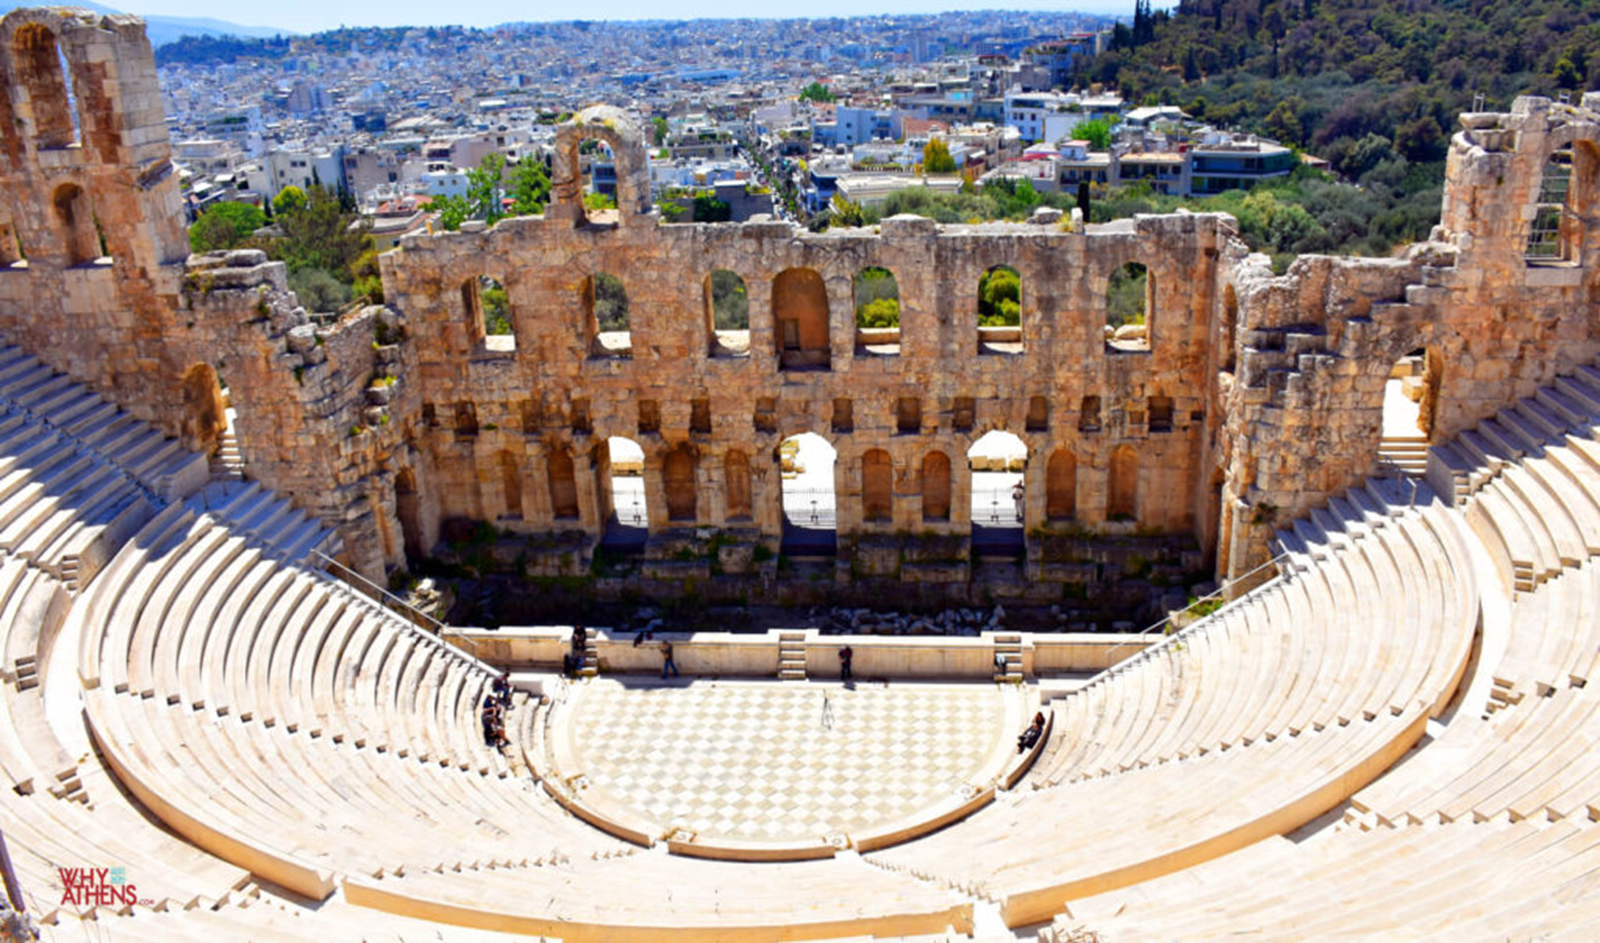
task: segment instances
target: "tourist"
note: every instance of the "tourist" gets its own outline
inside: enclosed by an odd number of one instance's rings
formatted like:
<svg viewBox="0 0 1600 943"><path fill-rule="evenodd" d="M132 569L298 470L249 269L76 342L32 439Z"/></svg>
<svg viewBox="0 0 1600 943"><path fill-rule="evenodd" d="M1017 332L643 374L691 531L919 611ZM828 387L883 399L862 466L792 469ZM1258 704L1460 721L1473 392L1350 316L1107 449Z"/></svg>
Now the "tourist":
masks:
<svg viewBox="0 0 1600 943"><path fill-rule="evenodd" d="M508 677L503 673L495 677L492 686L494 695L502 708L509 708L511 701L511 688Z"/></svg>
<svg viewBox="0 0 1600 943"><path fill-rule="evenodd" d="M571 643L573 654L581 660L585 653L587 646L587 630L581 624L574 627Z"/></svg>
<svg viewBox="0 0 1600 943"><path fill-rule="evenodd" d="M847 684L853 681L852 665L853 663L853 650L848 644L839 650L838 655L840 663L841 681Z"/></svg>
<svg viewBox="0 0 1600 943"><path fill-rule="evenodd" d="M1045 718L1042 712L1038 712L1033 719L1032 724L1018 737L1018 754L1022 754L1037 744L1043 734L1045 722Z"/></svg>
<svg viewBox="0 0 1600 943"><path fill-rule="evenodd" d="M509 742L504 734L502 710L493 696L485 696L481 714L481 721L486 744L497 749L502 749Z"/></svg>
<svg viewBox="0 0 1600 943"><path fill-rule="evenodd" d="M1025 498L1025 493L1023 481L1019 478L1012 491L1012 496L1015 506L1016 520L1020 522L1024 520Z"/></svg>
<svg viewBox="0 0 1600 943"><path fill-rule="evenodd" d="M679 670L674 661L673 647L669 640L662 640L660 647L664 660L662 670L662 679L667 679L669 670L674 677L679 676Z"/></svg>

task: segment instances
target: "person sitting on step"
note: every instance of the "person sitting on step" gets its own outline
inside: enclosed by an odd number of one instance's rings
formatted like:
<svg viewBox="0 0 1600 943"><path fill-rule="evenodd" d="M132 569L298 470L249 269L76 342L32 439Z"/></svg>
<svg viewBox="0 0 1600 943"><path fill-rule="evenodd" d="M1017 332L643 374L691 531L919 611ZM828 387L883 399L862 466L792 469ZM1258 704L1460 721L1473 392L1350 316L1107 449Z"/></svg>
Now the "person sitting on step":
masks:
<svg viewBox="0 0 1600 943"><path fill-rule="evenodd" d="M1022 754L1036 745L1043 734L1045 722L1045 718L1042 712L1037 712L1031 724L1018 738L1018 754Z"/></svg>

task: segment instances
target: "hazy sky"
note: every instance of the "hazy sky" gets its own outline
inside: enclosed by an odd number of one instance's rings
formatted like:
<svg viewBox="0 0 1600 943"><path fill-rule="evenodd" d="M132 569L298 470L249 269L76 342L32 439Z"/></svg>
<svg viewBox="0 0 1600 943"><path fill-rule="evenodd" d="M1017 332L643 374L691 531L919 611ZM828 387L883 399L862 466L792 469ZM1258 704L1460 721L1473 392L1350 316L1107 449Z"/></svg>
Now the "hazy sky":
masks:
<svg viewBox="0 0 1600 943"><path fill-rule="evenodd" d="M1075 10L1105 14L1133 14L1134 0L1055 0L1006 0L1002 3L953 0L822 0L791 6L741 3L736 0L691 0L670 4L640 0L619 0L597 4L521 4L480 0L445 2L417 0L282 0L269 4L239 0L152 0L148 3L106 0L106 5L136 13L215 18L246 25L270 26L305 32L348 26L457 24L482 27L510 21L596 19L600 20L718 18L750 16L815 17L861 15L881 13L925 13L959 9L997 8L1062 11ZM1156 0L1155 7L1171 7L1176 0Z"/></svg>

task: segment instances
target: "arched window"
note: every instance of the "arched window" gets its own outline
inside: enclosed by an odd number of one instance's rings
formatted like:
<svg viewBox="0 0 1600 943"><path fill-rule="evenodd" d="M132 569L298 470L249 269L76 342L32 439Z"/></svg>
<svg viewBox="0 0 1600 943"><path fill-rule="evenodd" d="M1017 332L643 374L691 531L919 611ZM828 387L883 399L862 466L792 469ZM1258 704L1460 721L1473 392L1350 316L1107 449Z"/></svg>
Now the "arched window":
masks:
<svg viewBox="0 0 1600 943"><path fill-rule="evenodd" d="M576 519L579 515L574 464L571 456L563 449L550 452L547 457L547 480L553 515L556 519Z"/></svg>
<svg viewBox="0 0 1600 943"><path fill-rule="evenodd" d="M58 187L53 194L53 207L58 225L65 241L66 255L70 265L80 265L92 262L102 255L99 234L87 195L77 184L67 183Z"/></svg>
<svg viewBox="0 0 1600 943"><path fill-rule="evenodd" d="M67 70L54 33L47 27L38 23L27 23L16 29L13 42L20 83L25 91L31 109L36 147L46 149L67 147L79 142L78 122L67 78ZM8 138L12 129L7 128Z"/></svg>
<svg viewBox="0 0 1600 943"><path fill-rule="evenodd" d="M743 451L731 450L725 454L724 465L724 480L726 508L726 518L730 520L748 520L752 514L751 478L748 458Z"/></svg>
<svg viewBox="0 0 1600 943"><path fill-rule="evenodd" d="M502 283L492 277L479 275L468 279L461 288L464 309L475 334L483 339L486 349L507 351L515 350L516 341L507 292Z"/></svg>
<svg viewBox="0 0 1600 943"><path fill-rule="evenodd" d="M503 509L502 518L518 520L523 519L522 478L518 458L508 451L499 451L497 461L501 481Z"/></svg>
<svg viewBox="0 0 1600 943"><path fill-rule="evenodd" d="M1154 277L1141 262L1129 262L1115 270L1108 280L1105 298L1105 338L1109 349L1123 351L1149 351L1155 282Z"/></svg>
<svg viewBox="0 0 1600 943"><path fill-rule="evenodd" d="M777 351L783 369L829 369L831 365L828 299L824 282L820 274L808 267L784 270L773 280L772 299Z"/></svg>
<svg viewBox="0 0 1600 943"><path fill-rule="evenodd" d="M951 462L944 453L935 451L927 454L923 460L921 474L922 512L924 521L947 521L950 517L952 484L951 479Z"/></svg>
<svg viewBox="0 0 1600 943"><path fill-rule="evenodd" d="M23 257L18 237L12 223L0 219L0 268L9 267L21 261Z"/></svg>
<svg viewBox="0 0 1600 943"><path fill-rule="evenodd" d="M694 521L696 517L697 494L694 456L687 445L682 444L665 454L663 462L663 480L669 520L677 521Z"/></svg>
<svg viewBox="0 0 1600 943"><path fill-rule="evenodd" d="M979 279L977 297L979 354L1017 354L1023 351L1021 312L1023 288L1019 271L1009 266L1000 265L989 268Z"/></svg>
<svg viewBox="0 0 1600 943"><path fill-rule="evenodd" d="M900 352L900 305L897 281L889 270L881 267L867 267L858 272L854 280L854 299L858 349L868 355L894 355Z"/></svg>
<svg viewBox="0 0 1600 943"><path fill-rule="evenodd" d="M1081 433L1099 432L1102 427L1101 410L1101 398L1092 394L1083 397L1080 403L1078 428Z"/></svg>
<svg viewBox="0 0 1600 943"><path fill-rule="evenodd" d="M1174 402L1170 397L1158 395L1149 398L1148 405L1147 430L1152 433L1170 432L1173 427Z"/></svg>
<svg viewBox="0 0 1600 943"><path fill-rule="evenodd" d="M1070 520L1076 516L1076 459L1072 452L1065 449L1057 449L1048 459L1046 471L1046 515L1049 520L1055 521Z"/></svg>
<svg viewBox="0 0 1600 943"><path fill-rule="evenodd" d="M1123 445L1116 448L1112 454L1109 467L1108 496L1106 516L1110 521L1131 521L1137 519L1138 481L1138 458L1131 446Z"/></svg>
<svg viewBox="0 0 1600 943"><path fill-rule="evenodd" d="M706 313L711 356L743 356L749 354L749 299L745 281L734 272L719 268L708 275L705 284Z"/></svg>
<svg viewBox="0 0 1600 943"><path fill-rule="evenodd" d="M1526 259L1538 262L1566 261L1574 259L1576 242L1573 236L1577 223L1570 201L1573 170L1573 151L1570 146L1554 150L1543 167L1526 249Z"/></svg>
<svg viewBox="0 0 1600 943"><path fill-rule="evenodd" d="M627 293L619 278L601 271L592 275L584 281L583 298L592 342L591 355L603 357L631 357L631 326Z"/></svg>
<svg viewBox="0 0 1600 943"><path fill-rule="evenodd" d="M837 522L835 480L836 450L828 440L815 433L805 432L783 440L775 451L783 527L781 548L789 556L816 556L834 554L837 548L836 531Z"/></svg>
<svg viewBox="0 0 1600 943"><path fill-rule="evenodd" d="M871 449L864 454L862 460L862 518L868 522L888 522L893 520L892 479L892 461L888 453L881 449Z"/></svg>

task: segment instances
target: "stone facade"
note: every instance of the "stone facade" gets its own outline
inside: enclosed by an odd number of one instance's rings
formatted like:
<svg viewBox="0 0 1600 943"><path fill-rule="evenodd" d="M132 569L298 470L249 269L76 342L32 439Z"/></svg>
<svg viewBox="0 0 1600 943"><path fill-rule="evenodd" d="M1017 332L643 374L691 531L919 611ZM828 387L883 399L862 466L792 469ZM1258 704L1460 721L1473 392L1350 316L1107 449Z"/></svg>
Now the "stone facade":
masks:
<svg viewBox="0 0 1600 943"><path fill-rule="evenodd" d="M1007 429L1026 443L1027 574L1036 580L1073 580L1072 564L1048 555L1051 533L1192 535L1230 578L1266 560L1271 529L1375 471L1385 381L1397 358L1422 350L1429 368L1423 409L1431 439L1447 437L1600 348L1593 296L1600 97L1577 107L1521 98L1510 114L1466 115L1452 144L1441 223L1430 240L1389 259L1303 257L1276 277L1263 256L1249 254L1227 215L1182 213L1085 228L1055 221L953 227L901 216L874 228L812 234L788 223L666 224L650 210L644 134L622 111L600 105L577 114L558 137L552 203L545 215L410 237L381 259L387 304L316 326L286 290L283 266L248 252L189 258L150 48L136 18L57 10L17 10L0 21L0 183L16 196L0 208L0 333L197 447L210 448L222 433L204 364L226 383L248 472L340 526L350 564L371 576L432 548L449 520L485 521L553 548L545 573L584 573L613 506L607 437L628 436L643 447L651 571L669 580L710 544L723 572L761 572L782 531L779 443L810 431L834 445L841 575L941 582L971 579L968 447L988 430ZM1144 341L1108 342L1105 311L1107 279L1127 261L1147 265L1153 286ZM866 267L886 267L898 280L900 330L871 336L855 328L854 277ZM1022 274L1021 329L978 328L979 278L1001 264ZM712 329L709 276L721 268L742 278L749 301L748 343L731 344ZM1526 258L1550 155L1572 168L1554 252ZM616 157L619 210L585 211L579 146L594 138ZM602 335L594 311L598 274L616 276L629 298L629 335ZM485 335L480 275L505 286L513 335Z"/></svg>

